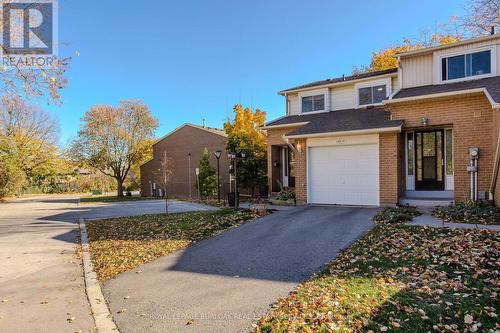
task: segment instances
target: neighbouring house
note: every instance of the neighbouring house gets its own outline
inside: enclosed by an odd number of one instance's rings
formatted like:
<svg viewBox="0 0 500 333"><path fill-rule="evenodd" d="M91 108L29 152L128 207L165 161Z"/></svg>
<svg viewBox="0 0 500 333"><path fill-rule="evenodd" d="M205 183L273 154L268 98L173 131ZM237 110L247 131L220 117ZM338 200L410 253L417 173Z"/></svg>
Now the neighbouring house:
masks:
<svg viewBox="0 0 500 333"><path fill-rule="evenodd" d="M171 197L190 198L189 197L197 198L198 194L196 184L197 178L195 170L199 167L199 163L205 148L210 152L210 163L216 170L217 166L217 160L214 154L218 150L222 152L220 159L220 181L223 198L228 190L229 176L229 161L225 149L227 139L227 135L223 130L204 126L199 126L191 124L184 124L163 137L153 144L153 158L140 167L141 175L141 196L163 196L163 191L160 173L161 164L166 152L172 172L167 188L168 195Z"/></svg>
<svg viewBox="0 0 500 333"><path fill-rule="evenodd" d="M455 43L398 54L399 68L329 79L306 84L279 92L286 99L286 115L266 124L268 139L268 175L271 192L278 192L282 186L294 188L298 202L321 204L367 205L393 205L400 204L427 205L446 204L453 201L465 201L475 194L480 199L491 199L500 205L500 179L499 175L500 149L500 35L492 35ZM479 148L478 160L473 158L470 148ZM470 173L474 168L469 168L471 161L478 173Z"/></svg>

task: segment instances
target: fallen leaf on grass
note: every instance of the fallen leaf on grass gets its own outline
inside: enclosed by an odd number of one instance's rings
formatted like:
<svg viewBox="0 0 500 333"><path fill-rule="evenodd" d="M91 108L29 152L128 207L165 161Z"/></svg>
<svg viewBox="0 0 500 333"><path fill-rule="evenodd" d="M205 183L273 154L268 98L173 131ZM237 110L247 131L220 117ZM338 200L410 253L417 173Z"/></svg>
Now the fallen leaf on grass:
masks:
<svg viewBox="0 0 500 333"><path fill-rule="evenodd" d="M466 314L464 318L464 323L467 324L472 324L473 322L473 316L469 314Z"/></svg>

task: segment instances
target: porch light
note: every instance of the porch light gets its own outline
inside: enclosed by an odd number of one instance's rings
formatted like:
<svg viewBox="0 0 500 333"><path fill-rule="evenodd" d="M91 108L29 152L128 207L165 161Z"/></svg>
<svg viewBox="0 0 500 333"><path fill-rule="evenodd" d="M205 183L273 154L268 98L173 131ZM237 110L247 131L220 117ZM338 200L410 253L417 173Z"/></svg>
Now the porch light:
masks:
<svg viewBox="0 0 500 333"><path fill-rule="evenodd" d="M422 117L421 120L421 125L424 126L428 126L428 118L426 117Z"/></svg>
<svg viewBox="0 0 500 333"><path fill-rule="evenodd" d="M301 152L301 146L300 142L296 144L297 151L300 152Z"/></svg>

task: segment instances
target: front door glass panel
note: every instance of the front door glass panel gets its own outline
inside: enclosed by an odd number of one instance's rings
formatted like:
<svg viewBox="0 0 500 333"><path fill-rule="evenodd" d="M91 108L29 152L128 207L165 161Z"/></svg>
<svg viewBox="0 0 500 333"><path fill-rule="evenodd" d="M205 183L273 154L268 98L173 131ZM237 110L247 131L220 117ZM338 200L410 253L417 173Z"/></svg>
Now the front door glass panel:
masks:
<svg viewBox="0 0 500 333"><path fill-rule="evenodd" d="M416 132L416 146L415 157L417 173L415 184L416 190L444 190L443 150L443 130L433 130L427 131Z"/></svg>

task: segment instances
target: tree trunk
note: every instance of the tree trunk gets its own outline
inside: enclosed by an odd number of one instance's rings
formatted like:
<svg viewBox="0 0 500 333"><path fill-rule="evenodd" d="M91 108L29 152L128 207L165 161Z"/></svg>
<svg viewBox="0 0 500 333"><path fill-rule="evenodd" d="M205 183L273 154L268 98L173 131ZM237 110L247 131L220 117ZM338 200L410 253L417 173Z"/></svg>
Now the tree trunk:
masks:
<svg viewBox="0 0 500 333"><path fill-rule="evenodd" d="M168 216L168 199L166 193L165 195L165 205L166 213Z"/></svg>
<svg viewBox="0 0 500 333"><path fill-rule="evenodd" d="M117 196L120 197L124 197L123 190L123 180L121 178L117 178Z"/></svg>

